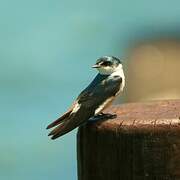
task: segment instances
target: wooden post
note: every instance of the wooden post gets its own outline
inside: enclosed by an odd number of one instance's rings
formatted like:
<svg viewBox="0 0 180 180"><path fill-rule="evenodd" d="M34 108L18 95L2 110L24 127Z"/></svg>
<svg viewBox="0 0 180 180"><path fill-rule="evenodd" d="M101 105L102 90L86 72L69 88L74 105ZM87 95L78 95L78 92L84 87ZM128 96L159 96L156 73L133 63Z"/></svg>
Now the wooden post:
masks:
<svg viewBox="0 0 180 180"><path fill-rule="evenodd" d="M114 106L107 110L108 113L117 113L117 118L104 121L90 122L79 128L77 139L78 157L78 180L180 180L180 100L171 100L169 101L157 101L146 103L133 103Z"/></svg>

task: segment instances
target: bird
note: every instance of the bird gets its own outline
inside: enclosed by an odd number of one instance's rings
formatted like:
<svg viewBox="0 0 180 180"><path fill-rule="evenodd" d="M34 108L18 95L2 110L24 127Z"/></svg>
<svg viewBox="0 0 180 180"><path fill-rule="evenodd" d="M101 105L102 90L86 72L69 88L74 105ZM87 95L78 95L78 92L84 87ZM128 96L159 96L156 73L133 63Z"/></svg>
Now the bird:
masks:
<svg viewBox="0 0 180 180"><path fill-rule="evenodd" d="M103 56L98 58L96 62L92 67L98 70L98 73L91 83L82 91L69 109L63 115L53 122L47 126L47 129L55 128L48 134L53 140L62 136L65 134L87 122L90 118L98 116L103 116L108 114L103 113L103 110L110 106L115 98L123 91L125 84L125 78L122 63L120 59L116 57L112 56Z"/></svg>

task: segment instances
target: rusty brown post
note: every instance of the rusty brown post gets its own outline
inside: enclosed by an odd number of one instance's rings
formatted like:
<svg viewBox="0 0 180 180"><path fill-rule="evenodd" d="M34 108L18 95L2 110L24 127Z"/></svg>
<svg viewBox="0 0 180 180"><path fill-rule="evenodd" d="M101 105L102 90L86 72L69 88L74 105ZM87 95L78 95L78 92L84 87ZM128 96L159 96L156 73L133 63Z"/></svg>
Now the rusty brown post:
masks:
<svg viewBox="0 0 180 180"><path fill-rule="evenodd" d="M78 180L180 180L180 100L171 100L169 101L157 101L146 103L133 103L115 106L111 107L107 112L116 113L118 118L103 121L91 122L83 126L79 129L77 138L78 156Z"/></svg>

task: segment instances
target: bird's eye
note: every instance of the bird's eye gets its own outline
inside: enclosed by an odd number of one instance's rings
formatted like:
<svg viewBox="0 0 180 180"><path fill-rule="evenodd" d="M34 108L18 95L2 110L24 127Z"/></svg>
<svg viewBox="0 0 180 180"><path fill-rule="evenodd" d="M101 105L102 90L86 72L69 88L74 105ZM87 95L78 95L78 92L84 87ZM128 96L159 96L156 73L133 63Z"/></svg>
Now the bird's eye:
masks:
<svg viewBox="0 0 180 180"><path fill-rule="evenodd" d="M100 65L106 66L110 66L111 64L111 62L105 61Z"/></svg>

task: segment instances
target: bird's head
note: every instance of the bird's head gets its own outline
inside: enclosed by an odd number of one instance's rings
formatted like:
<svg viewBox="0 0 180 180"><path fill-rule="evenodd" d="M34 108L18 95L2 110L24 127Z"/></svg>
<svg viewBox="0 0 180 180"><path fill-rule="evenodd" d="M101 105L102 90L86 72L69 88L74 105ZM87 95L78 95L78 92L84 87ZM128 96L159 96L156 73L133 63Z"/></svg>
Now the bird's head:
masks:
<svg viewBox="0 0 180 180"><path fill-rule="evenodd" d="M117 58L113 56L102 56L104 57L99 57L101 58L97 59L96 64L95 63L92 67L97 69L98 70L100 74L105 75L109 75L121 69L122 69L122 64L120 60L120 59Z"/></svg>

